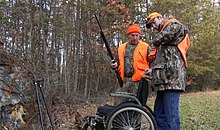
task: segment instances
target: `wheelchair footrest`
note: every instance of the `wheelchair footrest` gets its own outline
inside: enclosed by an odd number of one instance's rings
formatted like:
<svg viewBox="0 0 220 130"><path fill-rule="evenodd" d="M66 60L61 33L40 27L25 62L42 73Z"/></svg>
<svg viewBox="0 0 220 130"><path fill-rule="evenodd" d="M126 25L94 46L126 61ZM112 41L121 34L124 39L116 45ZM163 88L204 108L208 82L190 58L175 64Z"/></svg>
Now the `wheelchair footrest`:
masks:
<svg viewBox="0 0 220 130"><path fill-rule="evenodd" d="M108 113L112 111L110 110L113 110L114 106L106 104L104 106L98 107L97 114L98 115L103 116L107 116Z"/></svg>

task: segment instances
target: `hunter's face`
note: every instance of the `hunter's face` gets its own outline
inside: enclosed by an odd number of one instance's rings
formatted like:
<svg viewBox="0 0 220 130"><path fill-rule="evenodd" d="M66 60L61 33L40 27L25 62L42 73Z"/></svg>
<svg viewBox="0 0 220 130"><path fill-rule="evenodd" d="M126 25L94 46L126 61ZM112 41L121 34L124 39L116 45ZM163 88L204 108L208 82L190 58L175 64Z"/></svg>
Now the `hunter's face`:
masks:
<svg viewBox="0 0 220 130"><path fill-rule="evenodd" d="M152 26L154 29L159 31L159 30L162 20L161 18L155 18L152 23Z"/></svg>
<svg viewBox="0 0 220 130"><path fill-rule="evenodd" d="M139 42L140 34L138 33L131 33L128 35L128 39L129 43L133 44L137 44Z"/></svg>

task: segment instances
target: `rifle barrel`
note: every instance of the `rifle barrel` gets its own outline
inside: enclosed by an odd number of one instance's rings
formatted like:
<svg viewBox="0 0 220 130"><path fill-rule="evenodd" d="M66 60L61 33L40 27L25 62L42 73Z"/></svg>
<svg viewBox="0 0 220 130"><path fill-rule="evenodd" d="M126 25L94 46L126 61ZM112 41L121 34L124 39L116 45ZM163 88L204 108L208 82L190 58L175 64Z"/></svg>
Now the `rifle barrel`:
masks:
<svg viewBox="0 0 220 130"><path fill-rule="evenodd" d="M108 53L110 56L111 60L115 59L114 58L114 57L111 50L108 42L102 30L101 25L96 15L97 14L94 14L97 22L100 29L101 36L107 49ZM120 76L118 71L116 67L115 71L120 87L124 86L123 85L123 82L121 77Z"/></svg>

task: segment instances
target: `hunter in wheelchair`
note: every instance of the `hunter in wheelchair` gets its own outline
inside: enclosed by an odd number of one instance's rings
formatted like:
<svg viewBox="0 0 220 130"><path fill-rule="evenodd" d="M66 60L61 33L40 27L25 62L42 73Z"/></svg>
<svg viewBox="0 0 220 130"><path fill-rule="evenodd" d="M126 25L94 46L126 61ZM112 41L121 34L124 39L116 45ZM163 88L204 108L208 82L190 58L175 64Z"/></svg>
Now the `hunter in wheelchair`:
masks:
<svg viewBox="0 0 220 130"><path fill-rule="evenodd" d="M109 105L107 104L98 108L96 115L92 116L86 116L81 123L78 128L80 130L89 130L87 129L96 130L156 130L156 123L152 111L146 104L148 96L148 81L146 80L145 71L149 68L148 61L148 55L151 51L151 47L146 43L140 40L141 29L138 24L134 24L128 27L127 33L127 37L128 41L120 45L116 53L115 57L113 57L112 53L103 32L98 19L96 15L95 16L101 31L101 35L105 44L109 54L112 60L111 63L111 67L116 73L118 81L120 86L119 90L115 93L110 94L110 96L116 97L116 101L115 101L114 105Z"/></svg>

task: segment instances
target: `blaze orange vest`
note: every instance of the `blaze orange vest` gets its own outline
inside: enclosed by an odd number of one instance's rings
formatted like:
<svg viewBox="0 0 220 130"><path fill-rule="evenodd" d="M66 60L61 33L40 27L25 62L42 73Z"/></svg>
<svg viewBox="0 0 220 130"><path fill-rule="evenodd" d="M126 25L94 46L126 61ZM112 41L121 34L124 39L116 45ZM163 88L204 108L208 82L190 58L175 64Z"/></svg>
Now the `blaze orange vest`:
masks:
<svg viewBox="0 0 220 130"><path fill-rule="evenodd" d="M188 33L187 33L183 40L179 43L177 47L178 47L179 50L184 61L184 64L186 68L188 67L186 55L186 53L190 46L190 43ZM178 20L174 19L169 19L169 21L168 19L161 30L162 31L169 23L174 22L179 22ZM152 57L156 54L156 48L154 48L148 56L148 57L151 61Z"/></svg>
<svg viewBox="0 0 220 130"><path fill-rule="evenodd" d="M148 44L147 44L144 42L140 40L137 46L134 51L133 57L134 61L133 63L134 73L132 76L132 81L139 81L142 77L143 76L145 75L145 69L149 68L148 63L146 59L148 51ZM123 81L124 79L124 57L126 50L126 45L129 43L127 42L125 43L120 46L119 45L118 51L118 55L120 66L119 64L118 71L122 79Z"/></svg>

